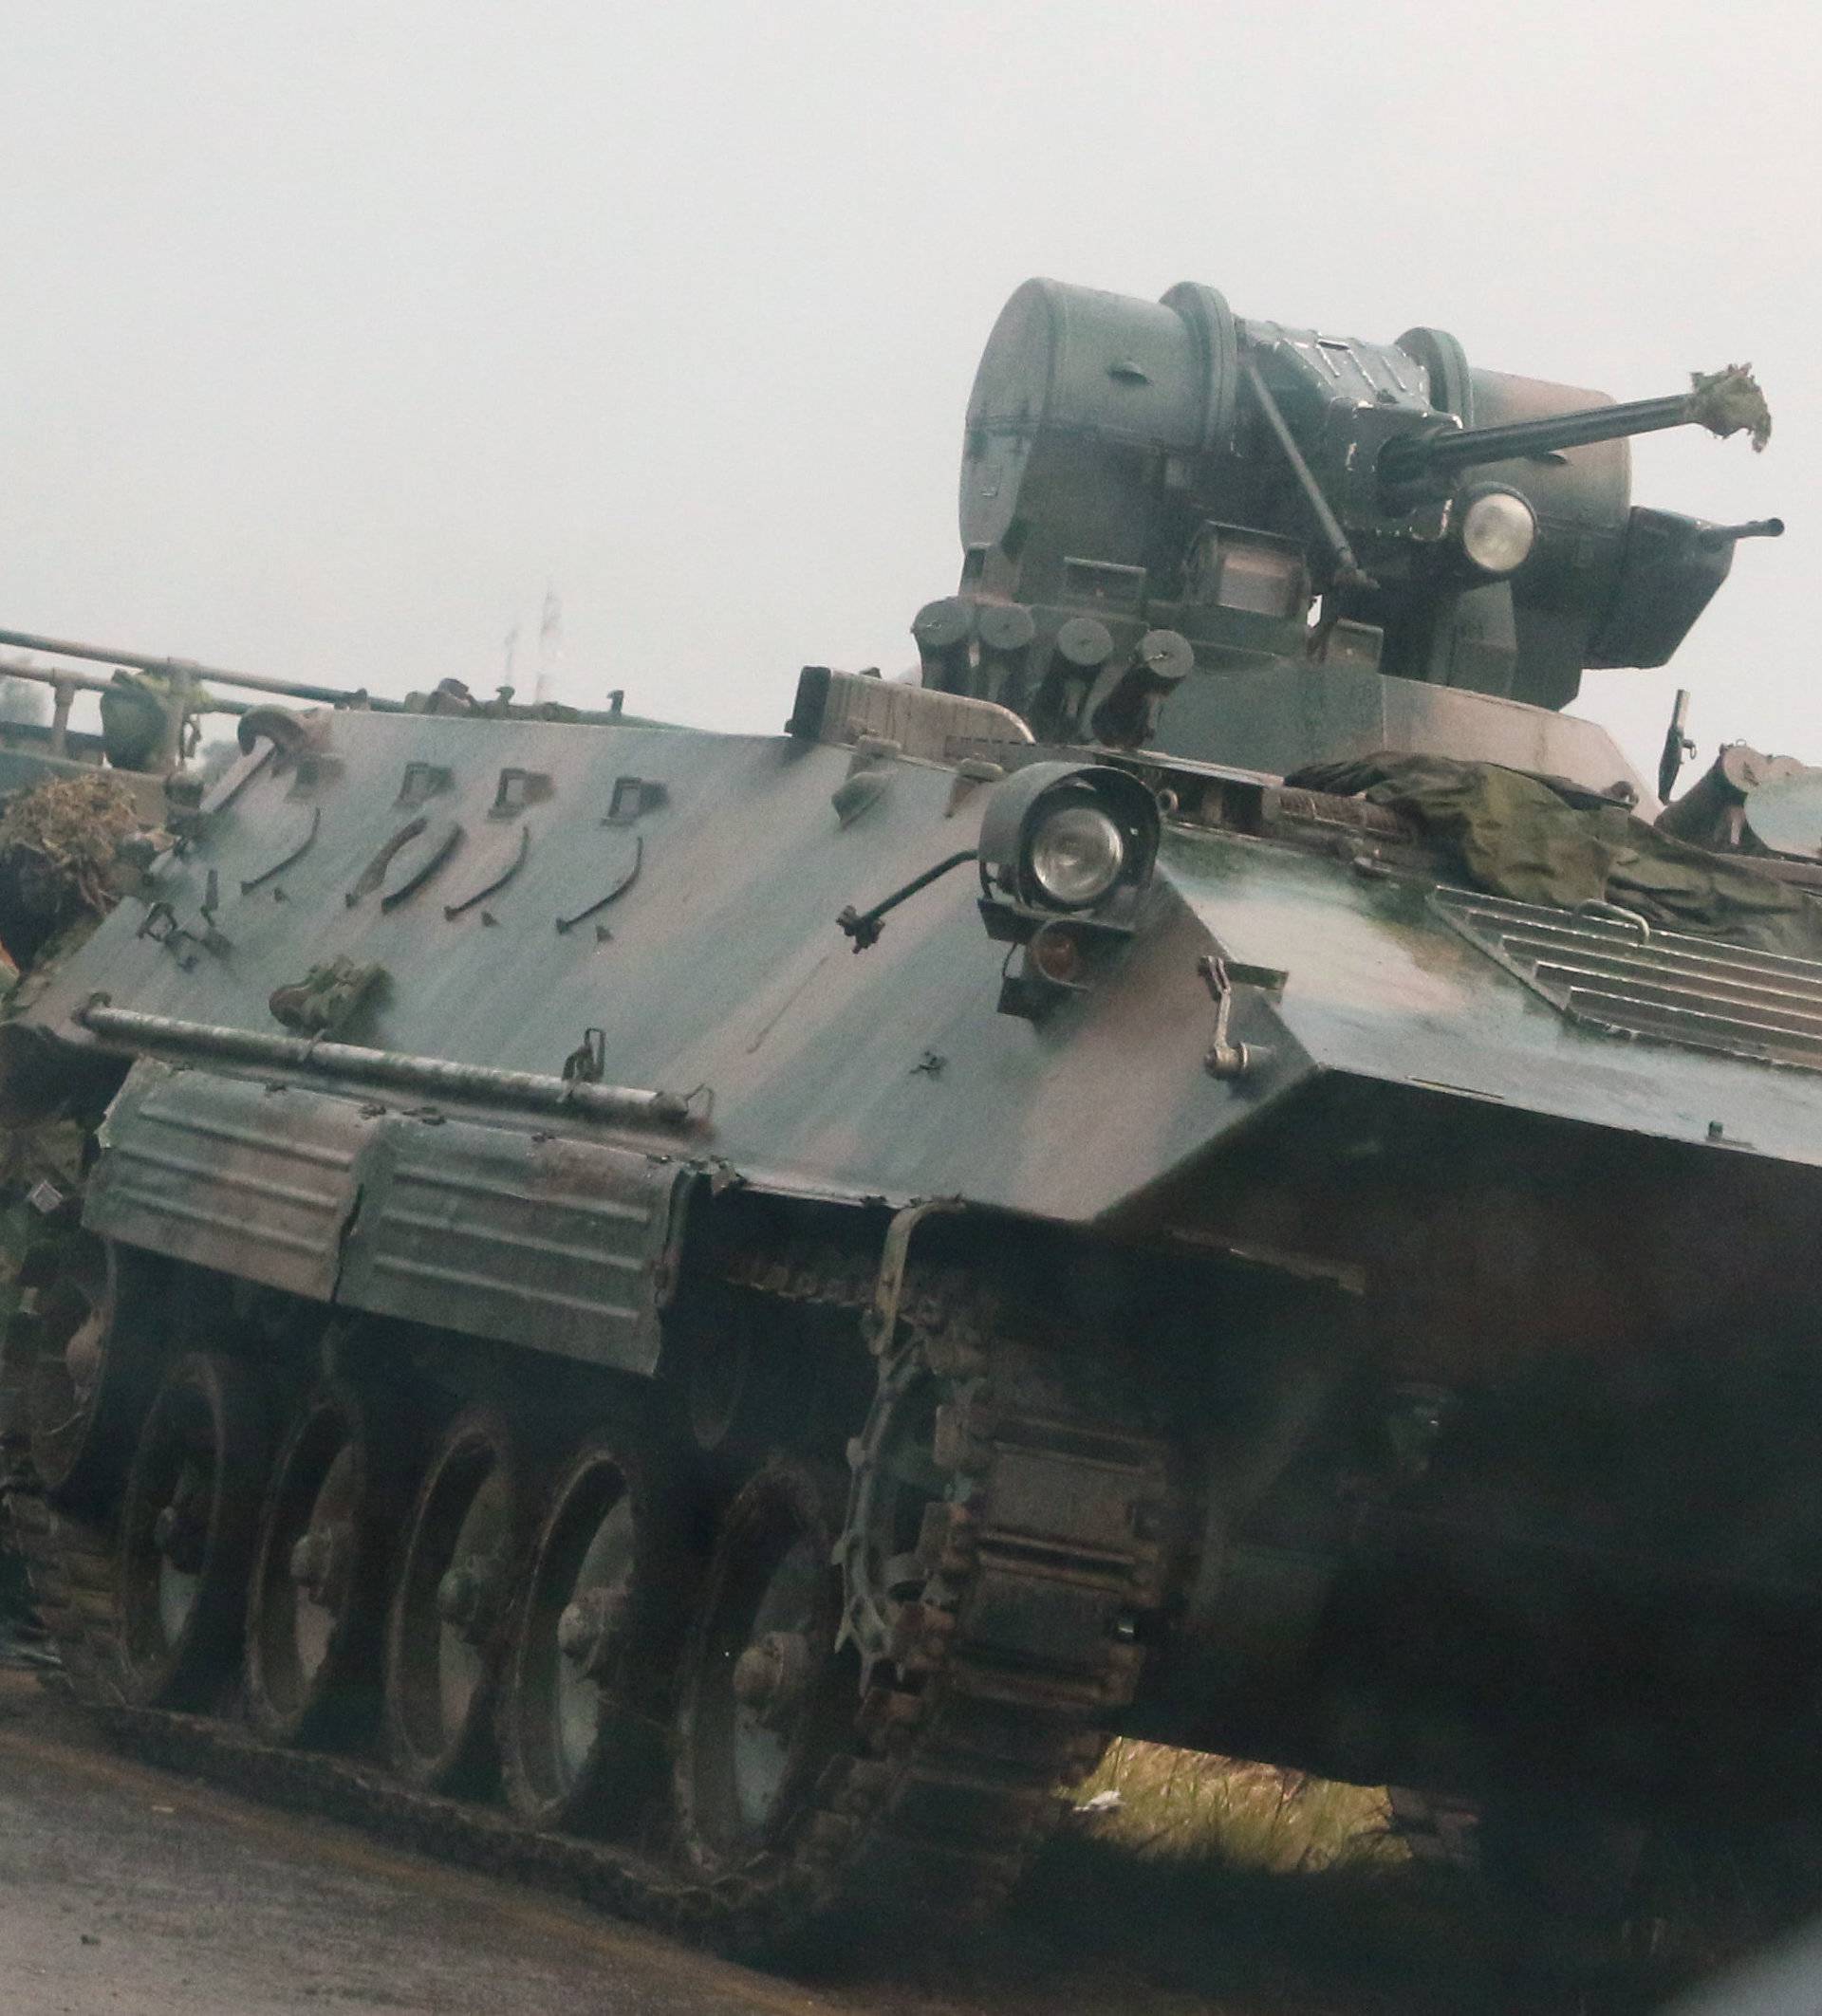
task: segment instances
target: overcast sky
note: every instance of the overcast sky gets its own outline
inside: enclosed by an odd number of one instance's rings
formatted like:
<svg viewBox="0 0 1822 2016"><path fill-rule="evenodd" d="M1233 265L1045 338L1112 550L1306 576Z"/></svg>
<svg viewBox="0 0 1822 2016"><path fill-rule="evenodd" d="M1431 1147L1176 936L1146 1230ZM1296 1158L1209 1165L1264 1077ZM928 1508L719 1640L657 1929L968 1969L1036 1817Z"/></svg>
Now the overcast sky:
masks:
<svg viewBox="0 0 1822 2016"><path fill-rule="evenodd" d="M955 584L955 465L972 369L1003 297L1032 272L1149 296L1184 278L1222 288L1239 313L1380 339L1421 322L1453 329L1475 363L1642 398L1682 388L1690 370L1751 359L1776 415L1768 453L1686 433L1639 445L1635 497L1724 520L1782 513L1792 536L1750 546L1673 672L1592 675L1582 702L1648 768L1675 685L1690 684L1703 752L1735 736L1822 762L1815 543L1822 522L1822 355L1816 264L1818 9L1654 0L1652 5L1166 4L658 5L576 0L234 0L234 4L0 0L0 624L392 692L451 674L491 689L515 622L532 653L547 582L564 603L563 695L743 729L778 727L801 662L902 665L916 607Z"/></svg>

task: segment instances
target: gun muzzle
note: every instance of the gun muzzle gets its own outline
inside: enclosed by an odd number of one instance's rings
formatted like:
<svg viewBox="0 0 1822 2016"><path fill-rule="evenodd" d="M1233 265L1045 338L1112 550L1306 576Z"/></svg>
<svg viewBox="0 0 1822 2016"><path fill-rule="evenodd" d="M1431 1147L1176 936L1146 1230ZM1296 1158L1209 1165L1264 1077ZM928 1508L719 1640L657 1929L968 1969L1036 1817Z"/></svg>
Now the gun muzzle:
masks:
<svg viewBox="0 0 1822 2016"><path fill-rule="evenodd" d="M1697 536L1697 544L1704 549L1715 550L1746 539L1781 537L1785 529L1784 522L1777 516L1728 526L1711 526L1703 528Z"/></svg>

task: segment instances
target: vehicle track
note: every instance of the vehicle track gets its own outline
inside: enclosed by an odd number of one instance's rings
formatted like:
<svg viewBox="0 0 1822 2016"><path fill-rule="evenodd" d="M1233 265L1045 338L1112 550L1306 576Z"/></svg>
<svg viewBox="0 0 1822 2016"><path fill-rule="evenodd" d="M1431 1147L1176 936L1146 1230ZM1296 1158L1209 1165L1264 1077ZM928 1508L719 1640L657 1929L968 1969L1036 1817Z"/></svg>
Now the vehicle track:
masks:
<svg viewBox="0 0 1822 2016"><path fill-rule="evenodd" d="M937 1466L952 1474L941 1516L925 1521L922 1595L897 1613L890 1645L872 1647L853 1752L831 1761L815 1790L815 1813L789 1847L711 1879L621 1846L535 1828L504 1810L411 1788L374 1760L284 1748L260 1739L242 1721L130 1706L116 1680L119 1573L114 1537L106 1520L51 1504L31 1475L24 1401L37 1339L35 1288L28 1286L6 1334L0 1401L11 1512L42 1617L61 1654L68 1690L129 1752L301 1810L356 1822L405 1846L556 1890L740 1952L776 1950L851 1913L877 1922L883 1902L929 1924L975 1916L999 1902L1061 1810L1056 1787L1090 1769L1102 1747L1094 1724L1130 1698L1143 1656L1118 1625L1158 1599L1170 1470L1163 1444L1112 1412L1089 1366L1001 1335L996 1305L958 1271L909 1281L901 1322L884 1346L875 1421L912 1379L934 1381L942 1397ZM737 1272L749 1287L760 1272L790 1300L851 1300L803 1255ZM871 1424L849 1451L858 1469L878 1442Z"/></svg>

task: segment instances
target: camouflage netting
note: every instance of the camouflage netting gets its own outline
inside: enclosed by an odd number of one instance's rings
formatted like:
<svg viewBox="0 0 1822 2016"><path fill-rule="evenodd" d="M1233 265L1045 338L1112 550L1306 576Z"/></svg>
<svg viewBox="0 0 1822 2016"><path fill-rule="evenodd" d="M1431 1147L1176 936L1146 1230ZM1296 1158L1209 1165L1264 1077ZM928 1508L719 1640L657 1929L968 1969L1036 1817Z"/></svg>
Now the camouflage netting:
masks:
<svg viewBox="0 0 1822 2016"><path fill-rule="evenodd" d="M14 794L0 816L0 941L21 970L31 967L44 947L73 925L103 916L120 894L124 852L142 830L130 787L105 771L55 778Z"/></svg>
<svg viewBox="0 0 1822 2016"><path fill-rule="evenodd" d="M1772 433L1772 417L1764 397L1749 365L1731 365L1716 374L1692 373L1691 418L1723 439L1739 431L1748 431L1756 453L1766 448Z"/></svg>

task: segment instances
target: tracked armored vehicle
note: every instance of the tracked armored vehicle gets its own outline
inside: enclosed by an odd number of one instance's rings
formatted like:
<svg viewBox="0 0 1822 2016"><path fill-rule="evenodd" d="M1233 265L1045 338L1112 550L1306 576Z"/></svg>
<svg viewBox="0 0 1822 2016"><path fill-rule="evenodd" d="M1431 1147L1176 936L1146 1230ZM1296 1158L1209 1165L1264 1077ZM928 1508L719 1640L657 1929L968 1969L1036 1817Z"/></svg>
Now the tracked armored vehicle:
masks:
<svg viewBox="0 0 1822 2016"><path fill-rule="evenodd" d="M172 823L145 887L43 982L0 1038L8 1111L80 1110L97 1123L82 1193L49 1201L31 1292L5 1340L10 1506L73 1684L148 1748L536 1867L751 1943L863 1912L940 1919L1000 1897L1112 1729L1351 1777L1650 1814L1690 1799L1769 1819L1817 1795L1822 1514L1813 1478L1822 1132L1822 864L1725 833L1677 841L1607 734L1561 712L1588 666L1664 663L1753 532L1629 505L1627 437L1656 426L1765 424L1740 373L1635 405L1479 369L1440 330L1369 343L1240 319L1199 286L1154 305L1034 281L1014 295L987 347L966 425L960 589L917 615L915 678L807 669L779 737L531 712L447 690L402 708L323 691L241 715L239 762Z"/></svg>

